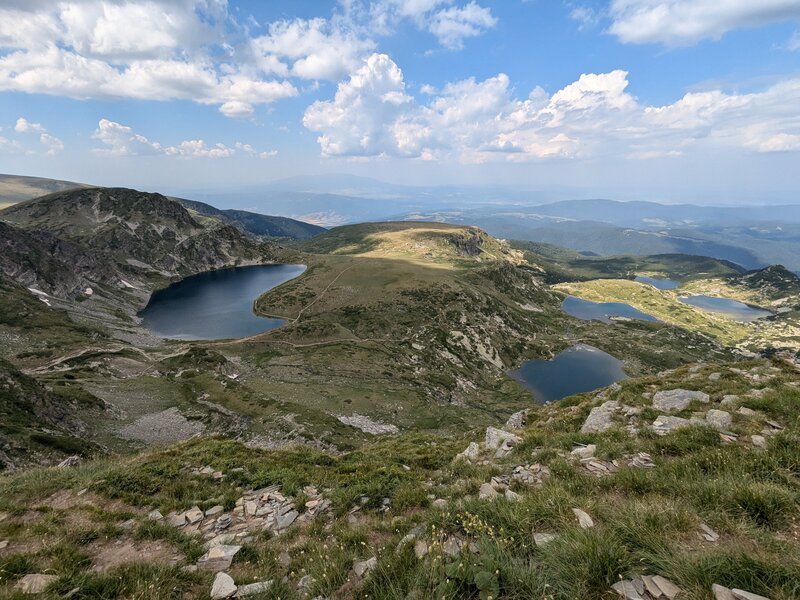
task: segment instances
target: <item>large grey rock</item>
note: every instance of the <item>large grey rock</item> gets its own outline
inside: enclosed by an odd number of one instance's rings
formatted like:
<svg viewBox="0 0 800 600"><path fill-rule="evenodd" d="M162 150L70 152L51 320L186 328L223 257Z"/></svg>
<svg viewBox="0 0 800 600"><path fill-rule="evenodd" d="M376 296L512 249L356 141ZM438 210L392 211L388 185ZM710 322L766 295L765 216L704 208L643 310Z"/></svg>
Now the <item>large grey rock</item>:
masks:
<svg viewBox="0 0 800 600"><path fill-rule="evenodd" d="M427 542L424 540L418 540L415 542L414 549L415 555L418 559L422 559L427 555L429 551Z"/></svg>
<svg viewBox="0 0 800 600"><path fill-rule="evenodd" d="M237 598L243 598L260 594L266 593L273 584L273 580L266 580L268 581L258 582L241 586L238 587Z"/></svg>
<svg viewBox="0 0 800 600"><path fill-rule="evenodd" d="M579 446L573 449L570 453L571 456L581 459L588 459L593 457L595 453L596 449L596 445L591 444L586 446Z"/></svg>
<svg viewBox="0 0 800 600"><path fill-rule="evenodd" d="M514 434L504 430L493 427L488 427L486 433L485 444L487 448L495 450L504 445L512 446L521 442L523 440Z"/></svg>
<svg viewBox="0 0 800 600"><path fill-rule="evenodd" d="M525 409L515 413L510 416L505 425L506 429L511 430L517 430L523 428L526 424L528 415L530 411L529 409Z"/></svg>
<svg viewBox="0 0 800 600"><path fill-rule="evenodd" d="M616 412L620 410L620 404L615 401L605 401L602 405L592 408L581 429L581 433L601 433L611 428L614 424L614 416Z"/></svg>
<svg viewBox="0 0 800 600"><path fill-rule="evenodd" d="M242 546L234 545L219 545L210 548L196 563L199 568L213 572L217 572L227 570L231 566L233 559Z"/></svg>
<svg viewBox="0 0 800 600"><path fill-rule="evenodd" d="M24 594L38 594L44 592L46 588L58 579L58 577L54 575L44 574L28 574L21 578L14 587Z"/></svg>
<svg viewBox="0 0 800 600"><path fill-rule="evenodd" d="M498 493L490 483L485 483L481 485L479 492L479 499L494 499L498 497Z"/></svg>
<svg viewBox="0 0 800 600"><path fill-rule="evenodd" d="M706 420L710 426L718 430L723 431L729 430L732 424L732 415L726 411L715 409L710 409L706 415Z"/></svg>
<svg viewBox="0 0 800 600"><path fill-rule="evenodd" d="M480 454L480 445L472 441L467 448L463 451L457 455L457 458L462 458L469 461L472 461L478 458Z"/></svg>
<svg viewBox="0 0 800 600"><path fill-rule="evenodd" d="M594 527L594 522L590 515L581 509L577 508L573 508L572 510L576 517L581 528L588 529Z"/></svg>
<svg viewBox="0 0 800 600"><path fill-rule="evenodd" d="M687 419L671 416L661 415L653 422L652 427L655 432L662 435L676 430L682 428L690 426L691 422Z"/></svg>
<svg viewBox="0 0 800 600"><path fill-rule="evenodd" d="M372 557L364 561L356 560L353 563L353 569L357 576L362 577L366 575L370 570L374 569L377 565L377 557Z"/></svg>
<svg viewBox="0 0 800 600"><path fill-rule="evenodd" d="M698 401L704 403L708 403L710 399L709 395L703 392L680 389L660 391L653 396L652 404L654 408L664 411L677 411L684 410L690 405L692 401Z"/></svg>
<svg viewBox="0 0 800 600"><path fill-rule="evenodd" d="M233 579L226 573L222 572L218 572L215 577L211 591L211 598L214 600L224 600L233 597L237 591L237 587Z"/></svg>

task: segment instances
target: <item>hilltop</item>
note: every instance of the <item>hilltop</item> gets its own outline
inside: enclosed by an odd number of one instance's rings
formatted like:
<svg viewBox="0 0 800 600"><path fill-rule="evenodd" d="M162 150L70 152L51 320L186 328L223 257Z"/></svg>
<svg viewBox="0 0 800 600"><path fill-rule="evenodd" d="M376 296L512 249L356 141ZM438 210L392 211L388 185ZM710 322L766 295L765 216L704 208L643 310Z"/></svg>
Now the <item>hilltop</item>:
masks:
<svg viewBox="0 0 800 600"><path fill-rule="evenodd" d="M12 204L55 192L85 187L85 184L45 178L14 175L0 174L0 209Z"/></svg>

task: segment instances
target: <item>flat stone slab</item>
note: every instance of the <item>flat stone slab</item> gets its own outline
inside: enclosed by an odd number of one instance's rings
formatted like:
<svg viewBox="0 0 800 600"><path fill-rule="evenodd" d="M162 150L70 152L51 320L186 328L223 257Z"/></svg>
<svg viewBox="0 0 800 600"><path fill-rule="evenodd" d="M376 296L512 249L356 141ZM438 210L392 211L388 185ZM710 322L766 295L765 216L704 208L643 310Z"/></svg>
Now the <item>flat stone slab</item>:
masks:
<svg viewBox="0 0 800 600"><path fill-rule="evenodd" d="M661 391L654 394L652 404L654 408L663 411L679 411L684 410L694 401L698 401L704 403L708 403L710 399L709 395L703 392L680 389Z"/></svg>
<svg viewBox="0 0 800 600"><path fill-rule="evenodd" d="M210 548L207 553L200 558L197 563L198 568L214 572L225 571L231 566L233 559L242 546L234 545L218 545Z"/></svg>

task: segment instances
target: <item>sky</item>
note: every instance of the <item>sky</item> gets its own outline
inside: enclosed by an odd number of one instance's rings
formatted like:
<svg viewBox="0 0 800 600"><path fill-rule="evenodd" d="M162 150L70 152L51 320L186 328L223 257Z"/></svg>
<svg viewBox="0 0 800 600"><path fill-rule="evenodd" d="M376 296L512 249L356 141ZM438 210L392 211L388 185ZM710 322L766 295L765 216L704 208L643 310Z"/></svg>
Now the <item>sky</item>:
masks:
<svg viewBox="0 0 800 600"><path fill-rule="evenodd" d="M588 197L710 203L800 203L800 0L164 0L0 0L0 172L176 192L238 190L285 177L348 173L412 185L482 184L522 185L539 189L575 188Z"/></svg>

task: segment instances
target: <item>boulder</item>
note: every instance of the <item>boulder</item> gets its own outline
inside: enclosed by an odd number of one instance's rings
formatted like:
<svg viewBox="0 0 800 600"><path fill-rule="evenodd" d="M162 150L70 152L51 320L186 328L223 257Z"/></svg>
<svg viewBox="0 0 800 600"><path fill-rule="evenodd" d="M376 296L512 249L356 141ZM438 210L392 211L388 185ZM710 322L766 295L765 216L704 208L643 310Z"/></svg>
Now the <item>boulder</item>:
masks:
<svg viewBox="0 0 800 600"><path fill-rule="evenodd" d="M754 446L761 448L766 448L767 444L765 436L755 434L751 436L751 441Z"/></svg>
<svg viewBox="0 0 800 600"><path fill-rule="evenodd" d="M521 501L522 497L518 494L509 489L506 489L504 495L506 500L512 502L517 502Z"/></svg>
<svg viewBox="0 0 800 600"><path fill-rule="evenodd" d="M490 449L496 450L505 444L508 446L512 446L521 442L523 440L514 434L504 430L493 427L488 427L486 431L485 446Z"/></svg>
<svg viewBox="0 0 800 600"><path fill-rule="evenodd" d="M204 512L195 506L185 512L185 517L189 524L195 524L203 520L204 516Z"/></svg>
<svg viewBox="0 0 800 600"><path fill-rule="evenodd" d="M68 457L62 461L56 467L62 469L67 468L71 468L79 466L81 463L81 456L73 455Z"/></svg>
<svg viewBox="0 0 800 600"><path fill-rule="evenodd" d="M214 600L224 600L233 597L237 591L237 587L233 579L226 573L222 572L218 572L215 577L211 591L211 598Z"/></svg>
<svg viewBox="0 0 800 600"><path fill-rule="evenodd" d="M596 446L593 444L585 446L579 446L573 449L570 454L572 456L581 459L586 459L590 458L594 456L596 451Z"/></svg>
<svg viewBox="0 0 800 600"><path fill-rule="evenodd" d="M425 557L428 553L428 543L424 540L418 540L415 542L414 549L415 555L417 559L421 559Z"/></svg>
<svg viewBox="0 0 800 600"><path fill-rule="evenodd" d="M366 575L370 570L374 569L377 565L377 557L372 557L366 560L354 560L353 565L353 570L358 577L362 577Z"/></svg>
<svg viewBox="0 0 800 600"><path fill-rule="evenodd" d="M210 548L207 553L202 556L197 562L197 566L202 569L213 572L217 572L226 570L230 567L234 557L240 550L242 546L234 545L219 545Z"/></svg>
<svg viewBox="0 0 800 600"><path fill-rule="evenodd" d="M28 574L21 578L14 587L24 594L38 594L43 592L54 582L59 578L55 575L43 574Z"/></svg>
<svg viewBox="0 0 800 600"><path fill-rule="evenodd" d="M710 409L706 415L706 420L711 427L721 431L728 431L732 424L732 415L726 411L715 409Z"/></svg>
<svg viewBox="0 0 800 600"><path fill-rule="evenodd" d="M661 435L674 431L678 429L690 426L692 423L687 419L671 416L660 415L653 423L652 427L655 432Z"/></svg>
<svg viewBox="0 0 800 600"><path fill-rule="evenodd" d="M485 483L480 486L479 495L479 499L487 499L491 500L497 498L498 493L491 484Z"/></svg>
<svg viewBox="0 0 800 600"><path fill-rule="evenodd" d="M529 409L525 409L515 413L510 416L505 425L505 428L509 430L517 430L522 428L526 425L528 414L529 416L530 411Z"/></svg>
<svg viewBox="0 0 800 600"><path fill-rule="evenodd" d="M238 587L237 598L243 598L262 594L267 592L273 584L273 580L268 580L261 582L256 582Z"/></svg>
<svg viewBox="0 0 800 600"><path fill-rule="evenodd" d="M710 401L709 395L703 392L680 389L660 391L653 396L652 406L660 411L679 411L684 410L694 401L705 403Z"/></svg>
<svg viewBox="0 0 800 600"><path fill-rule="evenodd" d="M727 406L735 404L739 401L739 395L724 395L720 403L723 406Z"/></svg>
<svg viewBox="0 0 800 600"><path fill-rule="evenodd" d="M611 428L614 424L614 414L621 408L619 403L615 401L605 401L602 405L592 408L581 429L581 433L601 433Z"/></svg>
<svg viewBox="0 0 800 600"><path fill-rule="evenodd" d="M588 513L578 508L573 508L572 510L576 517L581 528L586 529L594 527L594 524L593 520Z"/></svg>
<svg viewBox="0 0 800 600"><path fill-rule="evenodd" d="M432 504L433 507L439 509L444 509L448 506L447 500L439 498L433 501Z"/></svg>
<svg viewBox="0 0 800 600"><path fill-rule="evenodd" d="M471 442L467 448L463 451L457 455L457 458L462 458L466 460L471 461L475 460L479 457L480 453L480 447L476 442Z"/></svg>

